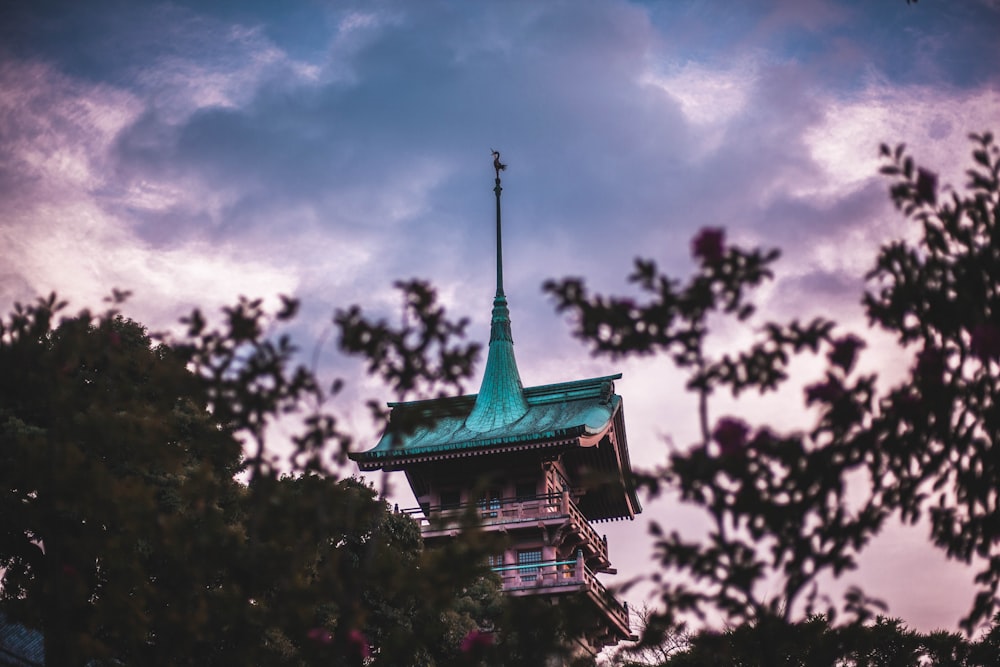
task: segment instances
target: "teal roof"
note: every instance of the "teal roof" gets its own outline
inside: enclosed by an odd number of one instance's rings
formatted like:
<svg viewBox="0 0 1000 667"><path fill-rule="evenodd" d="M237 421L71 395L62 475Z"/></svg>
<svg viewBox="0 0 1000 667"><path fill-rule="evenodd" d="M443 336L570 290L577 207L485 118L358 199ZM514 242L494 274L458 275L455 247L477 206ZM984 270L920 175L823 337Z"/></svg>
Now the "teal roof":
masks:
<svg viewBox="0 0 1000 667"><path fill-rule="evenodd" d="M491 427L483 429L483 421L469 423L481 403L476 395L389 404L392 410L388 427L376 446L370 450L350 455L363 469L390 467L406 459L444 454L474 454L477 450L544 442L563 441L568 444L578 438L601 435L610 428L613 419L621 404L621 399L614 391L613 381L620 378L621 374L523 389L524 412L513 421L499 420ZM420 424L409 434L405 433L408 418ZM498 408L494 413L511 415Z"/></svg>

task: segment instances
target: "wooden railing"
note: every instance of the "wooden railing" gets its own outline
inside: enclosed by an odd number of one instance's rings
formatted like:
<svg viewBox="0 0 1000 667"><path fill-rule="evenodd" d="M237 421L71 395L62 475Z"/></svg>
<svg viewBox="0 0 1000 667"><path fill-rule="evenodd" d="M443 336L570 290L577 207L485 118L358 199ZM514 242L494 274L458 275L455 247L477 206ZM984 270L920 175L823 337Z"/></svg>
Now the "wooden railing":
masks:
<svg viewBox="0 0 1000 667"><path fill-rule="evenodd" d="M625 630L629 629L629 617L627 608L613 596L586 565L580 553L575 560L550 561L493 567L492 570L500 574L503 584L503 590L507 592L527 592L544 589L548 592L555 588L565 587L577 590L588 590Z"/></svg>
<svg viewBox="0 0 1000 667"><path fill-rule="evenodd" d="M597 532L572 500L568 492L517 498L485 499L474 503L465 503L446 507L410 508L402 511L416 520L424 532L456 526L461 515L471 509L476 511L482 526L509 524L567 517L576 529L604 560L608 560L607 543Z"/></svg>

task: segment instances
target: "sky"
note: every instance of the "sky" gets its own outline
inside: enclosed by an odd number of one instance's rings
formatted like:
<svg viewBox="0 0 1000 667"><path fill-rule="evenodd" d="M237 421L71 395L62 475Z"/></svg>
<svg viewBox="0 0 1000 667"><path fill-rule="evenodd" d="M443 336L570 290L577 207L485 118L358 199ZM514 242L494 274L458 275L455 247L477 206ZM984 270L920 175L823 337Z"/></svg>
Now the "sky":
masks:
<svg viewBox="0 0 1000 667"><path fill-rule="evenodd" d="M364 449L378 436L362 404L388 391L335 352L330 325L333 310L360 302L373 314L398 318L397 280L419 277L433 281L451 314L470 318L470 339L487 343L494 286L494 205L491 148L503 153L504 278L521 376L527 386L619 373L633 464L652 467L696 439L695 404L667 360L592 358L539 288L547 278L583 275L595 291L625 293L632 258L645 256L679 278L691 272L690 239L702 226L724 227L730 242L782 248L776 280L760 291L761 320L825 315L870 339L861 363L890 383L910 361L886 336L868 330L859 299L879 244L914 233L887 200L887 182L877 174L879 143L906 143L916 160L939 173L942 184L962 185L971 132L1000 131L1000 0L867 0L440 2L38 1L0 7L0 308L56 291L76 308L97 308L114 287L133 291L124 312L155 330L168 329L195 305L211 312L241 296L301 297L304 311L292 329L299 345L318 359L320 373L349 380L337 407ZM890 611L921 629L954 628L971 603L971 573L924 547L926 528L889 528L846 580L891 603ZM668 498L649 503L637 521L605 524L620 581L650 571L648 517L697 533L705 518ZM792 388L770 399L714 400L711 411L781 428L803 427L812 416L801 408L801 384L820 372L814 360L795 365ZM749 341L753 330L720 323L713 341L720 349ZM393 479L393 499L412 504L401 476ZM478 388L481 362L467 390Z"/></svg>

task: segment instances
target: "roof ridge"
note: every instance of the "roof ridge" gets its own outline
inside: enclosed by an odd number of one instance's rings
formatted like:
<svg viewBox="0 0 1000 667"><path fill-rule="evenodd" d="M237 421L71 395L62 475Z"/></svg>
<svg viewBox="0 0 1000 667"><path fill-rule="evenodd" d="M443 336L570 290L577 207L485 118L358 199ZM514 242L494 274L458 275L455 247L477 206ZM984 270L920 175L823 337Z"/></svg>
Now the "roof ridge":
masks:
<svg viewBox="0 0 1000 667"><path fill-rule="evenodd" d="M530 404L535 403L531 399L551 394L559 393L570 387L594 387L600 391L605 382L613 382L623 377L622 372L610 375L524 387L523 393ZM386 403L387 407L394 408L402 408L433 407L437 405L450 405L457 408L465 404L474 404L479 394L465 394L457 396L445 396L407 401L395 401ZM580 398L586 397L581 394Z"/></svg>

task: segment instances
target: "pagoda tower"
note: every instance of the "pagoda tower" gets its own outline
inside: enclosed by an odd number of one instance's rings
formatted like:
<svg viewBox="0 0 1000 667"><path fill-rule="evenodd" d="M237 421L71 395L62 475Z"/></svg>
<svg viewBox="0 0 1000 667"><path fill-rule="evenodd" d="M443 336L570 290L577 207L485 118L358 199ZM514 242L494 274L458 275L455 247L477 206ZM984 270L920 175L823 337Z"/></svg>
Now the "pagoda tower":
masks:
<svg viewBox="0 0 1000 667"><path fill-rule="evenodd" d="M390 404L389 426L374 448L350 455L362 471L404 471L419 507L408 511L420 521L426 546L451 538L462 514L472 508L479 513L483 530L504 532L508 548L490 559L490 565L501 577L506 594L559 597L582 592L595 611L595 628L579 641L591 654L632 636L627 608L608 592L596 575L616 572L611 564L607 539L597 532L593 523L634 518L641 510L632 477L621 397L614 390L620 374L524 388L515 359L509 310L503 288L500 171L505 167L494 152L496 211L496 284L487 361L479 394ZM423 423L407 435L392 427L394 420Z"/></svg>

